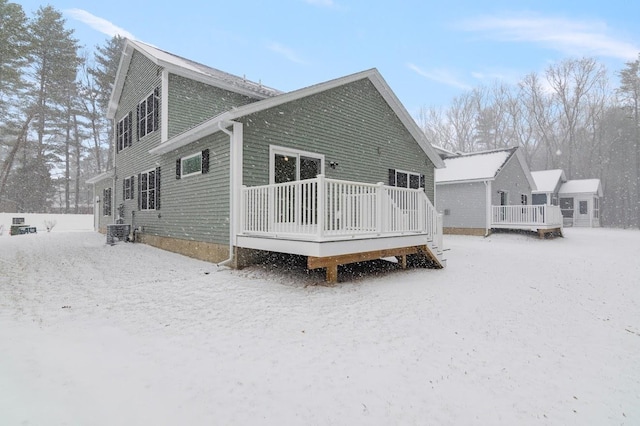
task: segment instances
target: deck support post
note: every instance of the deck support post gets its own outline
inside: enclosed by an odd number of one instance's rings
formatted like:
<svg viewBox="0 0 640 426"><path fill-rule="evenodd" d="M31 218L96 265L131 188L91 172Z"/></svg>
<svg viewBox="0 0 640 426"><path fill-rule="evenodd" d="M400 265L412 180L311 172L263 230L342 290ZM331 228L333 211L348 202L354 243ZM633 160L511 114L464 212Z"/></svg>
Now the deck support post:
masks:
<svg viewBox="0 0 640 426"><path fill-rule="evenodd" d="M338 279L338 265L336 264L331 264L333 265L328 265L326 268L326 282L331 283L337 283Z"/></svg>

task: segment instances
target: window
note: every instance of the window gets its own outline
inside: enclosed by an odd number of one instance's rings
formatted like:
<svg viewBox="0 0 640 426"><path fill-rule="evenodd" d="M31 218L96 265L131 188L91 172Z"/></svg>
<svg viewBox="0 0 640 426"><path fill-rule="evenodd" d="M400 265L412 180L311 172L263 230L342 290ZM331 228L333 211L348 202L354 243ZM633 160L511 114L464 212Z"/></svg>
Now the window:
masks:
<svg viewBox="0 0 640 426"><path fill-rule="evenodd" d="M527 205L528 203L528 196L525 194L521 194L521 204L523 205Z"/></svg>
<svg viewBox="0 0 640 426"><path fill-rule="evenodd" d="M588 214L588 202L586 201L580 201L579 204L579 213L582 215Z"/></svg>
<svg viewBox="0 0 640 426"><path fill-rule="evenodd" d="M106 216L111 216L111 208L112 202L111 198L112 194L112 189L110 188L106 188L104 189L103 190L103 215Z"/></svg>
<svg viewBox="0 0 640 426"><path fill-rule="evenodd" d="M138 105L137 115L138 125L138 140L158 129L159 107L159 89L157 88L141 102Z"/></svg>
<svg viewBox="0 0 640 426"><path fill-rule="evenodd" d="M402 171L401 170L389 169L389 185L392 186L407 188L416 189L425 187L425 179L423 175L417 173Z"/></svg>
<svg viewBox="0 0 640 426"><path fill-rule="evenodd" d="M599 198L595 197L593 201L594 201L593 206L593 217L597 219L598 217L599 219Z"/></svg>
<svg viewBox="0 0 640 426"><path fill-rule="evenodd" d="M130 111L125 117L118 122L116 132L117 130L117 148L118 152L132 145L132 114Z"/></svg>
<svg viewBox="0 0 640 426"><path fill-rule="evenodd" d="M176 179L183 177L199 174L205 174L209 172L209 149L206 149L201 152L186 157L180 158L176 160Z"/></svg>
<svg viewBox="0 0 640 426"><path fill-rule="evenodd" d="M125 200L134 199L134 178L133 176L129 178L125 178L123 181L123 199Z"/></svg>
<svg viewBox="0 0 640 426"><path fill-rule="evenodd" d="M158 210L160 207L160 167L157 168L138 175L138 191L139 197L138 204L140 210Z"/></svg>

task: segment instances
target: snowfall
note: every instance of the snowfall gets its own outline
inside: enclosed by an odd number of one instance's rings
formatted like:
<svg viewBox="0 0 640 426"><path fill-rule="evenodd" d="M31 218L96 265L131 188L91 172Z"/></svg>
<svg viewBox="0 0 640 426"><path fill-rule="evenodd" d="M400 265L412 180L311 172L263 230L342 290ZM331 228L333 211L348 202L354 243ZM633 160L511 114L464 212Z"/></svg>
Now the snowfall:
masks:
<svg viewBox="0 0 640 426"><path fill-rule="evenodd" d="M60 228L26 235L0 235L0 425L475 425L640 425L640 231L566 228L565 238L539 239L531 235L499 233L489 237L445 236L447 269L400 269L397 263L379 261L340 269L339 284L325 285L323 271L307 271L301 263L277 261L236 271L136 243L107 244L104 234Z"/></svg>

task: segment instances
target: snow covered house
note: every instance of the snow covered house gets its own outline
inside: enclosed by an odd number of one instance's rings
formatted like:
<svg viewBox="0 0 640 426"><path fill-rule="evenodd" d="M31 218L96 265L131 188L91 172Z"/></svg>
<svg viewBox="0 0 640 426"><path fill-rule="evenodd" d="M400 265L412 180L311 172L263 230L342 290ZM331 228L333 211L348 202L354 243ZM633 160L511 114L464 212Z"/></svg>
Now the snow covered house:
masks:
<svg viewBox="0 0 640 426"><path fill-rule="evenodd" d="M328 281L337 280L337 265L396 255L405 265L408 255L414 255L437 267L443 267L441 219L432 204L435 191L434 170L444 165L412 118L375 68L287 93L200 64L137 41L126 40L107 114L116 127L114 169L90 180L95 190L96 228L104 232L116 222L128 225L134 240L209 261L241 267L265 250L307 256L309 268L326 268Z"/></svg>
<svg viewBox="0 0 640 426"><path fill-rule="evenodd" d="M567 181L563 170L559 169L554 169L552 170L533 171L531 174L536 185L536 189L532 191L532 204L537 205L559 205L559 191L562 185Z"/></svg>
<svg viewBox="0 0 640 426"><path fill-rule="evenodd" d="M436 205L439 212L443 214L444 232L452 234L487 235L494 229L521 229L538 231L541 235L550 232L561 232L562 222L559 208L551 206L535 206L531 204L532 194L536 189L535 183L519 147L469 153L459 153L444 159L445 168L436 170Z"/></svg>
<svg viewBox="0 0 640 426"><path fill-rule="evenodd" d="M600 179L579 179L577 180L568 180L561 186L558 192L560 207L562 211L565 226L588 227L600 227L600 201L603 196L603 192Z"/></svg>

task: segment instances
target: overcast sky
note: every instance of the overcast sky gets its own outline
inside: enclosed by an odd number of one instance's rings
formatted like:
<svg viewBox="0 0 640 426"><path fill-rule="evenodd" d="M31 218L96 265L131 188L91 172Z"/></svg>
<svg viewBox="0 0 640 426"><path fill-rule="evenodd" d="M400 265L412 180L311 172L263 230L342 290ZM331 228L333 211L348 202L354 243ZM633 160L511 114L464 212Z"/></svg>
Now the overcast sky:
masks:
<svg viewBox="0 0 640 426"><path fill-rule="evenodd" d="M393 1L357 0L208 1L196 2L187 0L167 2L140 0L89 2L77 0L52 0L48 1L17 1L30 17L42 4L50 4L63 13L81 44L91 49L115 34L135 38L170 52L284 91L294 90L334 78L376 67L413 116L423 105L447 106L454 97L473 87L493 84L497 79L513 84L529 72L543 72L548 65L564 58L590 56L602 61L613 75L628 61L637 59L640 51L640 3L634 0L532 1L451 1L397 0Z"/></svg>

